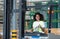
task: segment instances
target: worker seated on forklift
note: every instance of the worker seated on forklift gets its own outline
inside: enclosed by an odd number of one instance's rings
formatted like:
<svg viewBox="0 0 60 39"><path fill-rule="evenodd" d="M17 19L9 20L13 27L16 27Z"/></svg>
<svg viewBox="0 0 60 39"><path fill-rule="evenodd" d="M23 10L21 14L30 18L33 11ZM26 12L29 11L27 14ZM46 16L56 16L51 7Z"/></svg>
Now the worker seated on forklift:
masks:
<svg viewBox="0 0 60 39"><path fill-rule="evenodd" d="M43 15L38 12L34 15L34 21L32 27L33 25L33 32L36 32L45 33L45 28L44 19Z"/></svg>

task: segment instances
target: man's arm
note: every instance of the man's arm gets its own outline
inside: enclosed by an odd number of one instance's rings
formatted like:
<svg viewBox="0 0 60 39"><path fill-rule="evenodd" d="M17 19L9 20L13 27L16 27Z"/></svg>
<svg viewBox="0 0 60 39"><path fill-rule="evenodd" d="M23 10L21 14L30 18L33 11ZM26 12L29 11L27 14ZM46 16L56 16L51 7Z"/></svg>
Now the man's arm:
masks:
<svg viewBox="0 0 60 39"><path fill-rule="evenodd" d="M46 28L42 28L40 25L40 27L44 33L45 29Z"/></svg>

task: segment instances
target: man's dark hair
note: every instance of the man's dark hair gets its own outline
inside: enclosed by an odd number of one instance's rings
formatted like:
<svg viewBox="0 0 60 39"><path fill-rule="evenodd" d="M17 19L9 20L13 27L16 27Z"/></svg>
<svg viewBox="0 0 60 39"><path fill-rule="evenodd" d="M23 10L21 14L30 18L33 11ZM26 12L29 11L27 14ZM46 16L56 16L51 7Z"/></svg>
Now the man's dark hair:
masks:
<svg viewBox="0 0 60 39"><path fill-rule="evenodd" d="M38 12L36 12L34 16L34 20L36 21L36 15L39 15L40 17L40 21L43 21L44 20L44 16Z"/></svg>

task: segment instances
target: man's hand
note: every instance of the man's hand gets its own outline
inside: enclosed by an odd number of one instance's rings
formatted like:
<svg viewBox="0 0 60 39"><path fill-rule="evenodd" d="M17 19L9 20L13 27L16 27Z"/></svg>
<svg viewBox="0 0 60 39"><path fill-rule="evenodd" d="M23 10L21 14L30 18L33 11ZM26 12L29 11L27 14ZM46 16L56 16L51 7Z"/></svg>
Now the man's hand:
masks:
<svg viewBox="0 0 60 39"><path fill-rule="evenodd" d="M39 23L39 27L40 27L44 33L45 29L44 27L43 29Z"/></svg>

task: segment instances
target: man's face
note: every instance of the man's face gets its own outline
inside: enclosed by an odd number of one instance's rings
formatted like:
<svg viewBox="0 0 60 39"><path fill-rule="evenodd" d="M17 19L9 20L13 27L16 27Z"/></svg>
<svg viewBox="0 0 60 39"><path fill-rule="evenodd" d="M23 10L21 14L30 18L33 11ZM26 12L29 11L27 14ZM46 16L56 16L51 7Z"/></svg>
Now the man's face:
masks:
<svg viewBox="0 0 60 39"><path fill-rule="evenodd" d="M40 17L39 15L36 15L36 20L39 21Z"/></svg>

